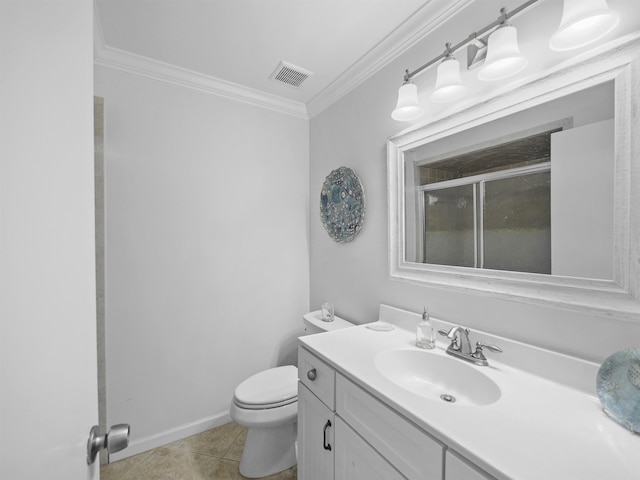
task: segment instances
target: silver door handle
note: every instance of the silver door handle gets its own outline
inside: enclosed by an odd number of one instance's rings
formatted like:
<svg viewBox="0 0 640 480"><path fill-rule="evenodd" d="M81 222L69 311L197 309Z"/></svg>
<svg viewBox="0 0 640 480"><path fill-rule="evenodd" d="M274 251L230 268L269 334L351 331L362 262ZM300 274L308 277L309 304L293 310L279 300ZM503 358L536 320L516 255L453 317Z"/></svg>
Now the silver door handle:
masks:
<svg viewBox="0 0 640 480"><path fill-rule="evenodd" d="M114 453L122 450L128 446L130 435L130 424L118 424L112 426L107 434L100 434L100 428L96 425L91 428L89 438L87 444L87 464L94 464L98 452L106 447L109 453Z"/></svg>

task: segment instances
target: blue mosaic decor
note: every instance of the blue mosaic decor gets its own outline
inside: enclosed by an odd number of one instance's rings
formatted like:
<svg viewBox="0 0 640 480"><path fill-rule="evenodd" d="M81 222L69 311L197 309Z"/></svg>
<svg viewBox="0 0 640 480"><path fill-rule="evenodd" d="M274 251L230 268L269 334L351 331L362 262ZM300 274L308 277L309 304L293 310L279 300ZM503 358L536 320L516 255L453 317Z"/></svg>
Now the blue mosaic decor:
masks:
<svg viewBox="0 0 640 480"><path fill-rule="evenodd" d="M320 217L326 231L333 240L339 243L351 242L361 230L364 218L365 208L365 201L364 192L359 178L350 168L340 167L329 174L326 178L322 187L320 202Z"/></svg>
<svg viewBox="0 0 640 480"><path fill-rule="evenodd" d="M636 433L640 432L640 348L631 348L616 352L604 361L599 370L596 383L597 392L606 414L616 422L628 429Z"/></svg>

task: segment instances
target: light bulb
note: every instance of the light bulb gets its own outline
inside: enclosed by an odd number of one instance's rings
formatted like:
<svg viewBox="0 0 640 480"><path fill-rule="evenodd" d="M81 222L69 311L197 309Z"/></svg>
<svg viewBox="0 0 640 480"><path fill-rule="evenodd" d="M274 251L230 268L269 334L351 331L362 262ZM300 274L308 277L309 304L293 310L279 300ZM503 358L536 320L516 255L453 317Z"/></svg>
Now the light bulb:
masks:
<svg viewBox="0 0 640 480"><path fill-rule="evenodd" d="M494 81L503 79L516 74L523 70L528 65L528 60L520 52L517 39L517 31L515 27L507 24L500 27L493 32L489 37L488 41L487 54L485 62L478 73L478 79L485 81Z"/></svg>
<svg viewBox="0 0 640 480"><path fill-rule="evenodd" d="M559 28L550 40L549 45L552 50L559 51L571 50L585 46L600 39L609 33L618 25L620 18L617 13L609 9L606 0L565 0L563 6L563 13Z"/></svg>
<svg viewBox="0 0 640 480"><path fill-rule="evenodd" d="M400 121L411 121L420 117L424 114L424 110L419 106L417 95L417 88L416 84L406 83L399 88L397 105L391 115L393 119Z"/></svg>
<svg viewBox="0 0 640 480"><path fill-rule="evenodd" d="M467 87L462 84L460 74L460 66L458 61L452 56L448 56L438 65L436 82L434 90L430 96L430 100L436 103L443 103L453 101L462 97L467 92Z"/></svg>

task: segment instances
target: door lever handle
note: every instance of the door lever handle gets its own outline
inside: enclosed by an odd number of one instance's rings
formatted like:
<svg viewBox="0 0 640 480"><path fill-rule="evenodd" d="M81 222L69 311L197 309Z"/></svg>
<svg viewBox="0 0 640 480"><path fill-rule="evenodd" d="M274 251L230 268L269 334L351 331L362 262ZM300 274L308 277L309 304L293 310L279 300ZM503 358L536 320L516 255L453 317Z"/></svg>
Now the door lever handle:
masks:
<svg viewBox="0 0 640 480"><path fill-rule="evenodd" d="M109 453L114 453L122 450L128 446L130 437L130 424L118 424L112 426L107 434L100 434L100 428L96 425L91 428L89 438L87 444L87 464L94 464L98 452L106 447Z"/></svg>

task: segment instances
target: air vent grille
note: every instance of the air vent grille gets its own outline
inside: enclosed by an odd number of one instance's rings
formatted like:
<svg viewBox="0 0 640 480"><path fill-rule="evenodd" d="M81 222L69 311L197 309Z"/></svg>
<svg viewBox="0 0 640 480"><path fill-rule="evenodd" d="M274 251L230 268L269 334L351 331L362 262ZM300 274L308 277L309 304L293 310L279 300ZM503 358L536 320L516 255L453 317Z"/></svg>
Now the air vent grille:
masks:
<svg viewBox="0 0 640 480"><path fill-rule="evenodd" d="M282 61L273 72L269 78L280 83L283 83L297 88L308 78L313 74L306 70L286 62Z"/></svg>

